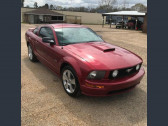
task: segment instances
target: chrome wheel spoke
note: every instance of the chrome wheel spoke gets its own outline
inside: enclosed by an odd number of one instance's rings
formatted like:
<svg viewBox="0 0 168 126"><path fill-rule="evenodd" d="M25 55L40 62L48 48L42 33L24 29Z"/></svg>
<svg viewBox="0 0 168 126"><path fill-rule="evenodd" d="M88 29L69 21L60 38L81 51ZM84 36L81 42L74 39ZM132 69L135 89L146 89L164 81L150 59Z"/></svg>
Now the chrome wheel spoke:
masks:
<svg viewBox="0 0 168 126"><path fill-rule="evenodd" d="M74 92L74 90L71 84L70 83L69 88L70 92Z"/></svg>
<svg viewBox="0 0 168 126"><path fill-rule="evenodd" d="M64 74L63 77L67 82L68 80L68 78L66 74Z"/></svg>
<svg viewBox="0 0 168 126"><path fill-rule="evenodd" d="M70 82L71 80L71 72L70 71L66 72L68 73L68 78Z"/></svg>
<svg viewBox="0 0 168 126"><path fill-rule="evenodd" d="M65 89L68 89L68 85L67 82L64 82L64 85Z"/></svg>
<svg viewBox="0 0 168 126"><path fill-rule="evenodd" d="M71 82L71 84L75 85L75 79L72 79Z"/></svg>
<svg viewBox="0 0 168 126"><path fill-rule="evenodd" d="M33 58L32 51L31 47L29 45L28 52L29 58L32 59Z"/></svg>

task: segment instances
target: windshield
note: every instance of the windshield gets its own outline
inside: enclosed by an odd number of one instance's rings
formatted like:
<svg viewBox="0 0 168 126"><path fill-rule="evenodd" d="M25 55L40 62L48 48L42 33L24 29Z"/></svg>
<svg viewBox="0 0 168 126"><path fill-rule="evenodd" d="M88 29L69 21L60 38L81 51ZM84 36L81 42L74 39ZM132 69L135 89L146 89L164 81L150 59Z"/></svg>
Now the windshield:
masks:
<svg viewBox="0 0 168 126"><path fill-rule="evenodd" d="M61 28L59 29L55 29L56 34L60 45L76 44L77 43L93 42L103 42L103 41L95 32L88 28Z"/></svg>

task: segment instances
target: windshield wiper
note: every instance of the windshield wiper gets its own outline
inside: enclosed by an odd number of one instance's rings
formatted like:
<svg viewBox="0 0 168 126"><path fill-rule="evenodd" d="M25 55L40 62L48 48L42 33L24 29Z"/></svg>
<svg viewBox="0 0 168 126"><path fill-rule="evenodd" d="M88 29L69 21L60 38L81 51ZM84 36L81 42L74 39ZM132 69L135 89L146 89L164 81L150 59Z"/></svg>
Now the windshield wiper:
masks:
<svg viewBox="0 0 168 126"><path fill-rule="evenodd" d="M62 46L69 45L69 43L61 43Z"/></svg>
<svg viewBox="0 0 168 126"><path fill-rule="evenodd" d="M100 42L98 41L86 41L86 43L93 42Z"/></svg>
<svg viewBox="0 0 168 126"><path fill-rule="evenodd" d="M70 45L71 44L76 44L74 43L61 43L62 46Z"/></svg>
<svg viewBox="0 0 168 126"><path fill-rule="evenodd" d="M83 42L79 42L69 43L61 43L62 46L64 46L72 44L74 44L84 43L95 42L100 42L98 41L87 41Z"/></svg>

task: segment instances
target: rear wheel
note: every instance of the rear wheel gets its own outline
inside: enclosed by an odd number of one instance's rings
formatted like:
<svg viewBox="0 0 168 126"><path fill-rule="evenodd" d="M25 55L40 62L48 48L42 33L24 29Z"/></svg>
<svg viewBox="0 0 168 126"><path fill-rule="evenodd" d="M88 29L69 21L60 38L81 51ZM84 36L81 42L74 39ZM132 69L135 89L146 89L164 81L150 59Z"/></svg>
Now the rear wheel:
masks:
<svg viewBox="0 0 168 126"><path fill-rule="evenodd" d="M33 50L30 44L28 46L28 54L29 60L33 62L37 62L38 61L34 53L33 54Z"/></svg>
<svg viewBox="0 0 168 126"><path fill-rule="evenodd" d="M62 82L64 89L69 96L76 97L80 95L81 94L80 91L80 87L77 76L76 77L76 73L73 68L69 66L65 66L62 71Z"/></svg>

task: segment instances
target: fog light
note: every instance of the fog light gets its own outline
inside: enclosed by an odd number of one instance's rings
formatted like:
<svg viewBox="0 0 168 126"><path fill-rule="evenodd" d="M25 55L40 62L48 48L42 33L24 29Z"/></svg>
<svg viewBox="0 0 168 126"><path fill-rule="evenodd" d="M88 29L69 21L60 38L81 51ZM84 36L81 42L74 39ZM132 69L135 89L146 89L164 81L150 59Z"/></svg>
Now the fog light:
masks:
<svg viewBox="0 0 168 126"><path fill-rule="evenodd" d="M118 74L118 70L114 70L112 73L112 77L116 77Z"/></svg>
<svg viewBox="0 0 168 126"><path fill-rule="evenodd" d="M140 69L140 65L139 64L136 66L136 70L139 70Z"/></svg>

